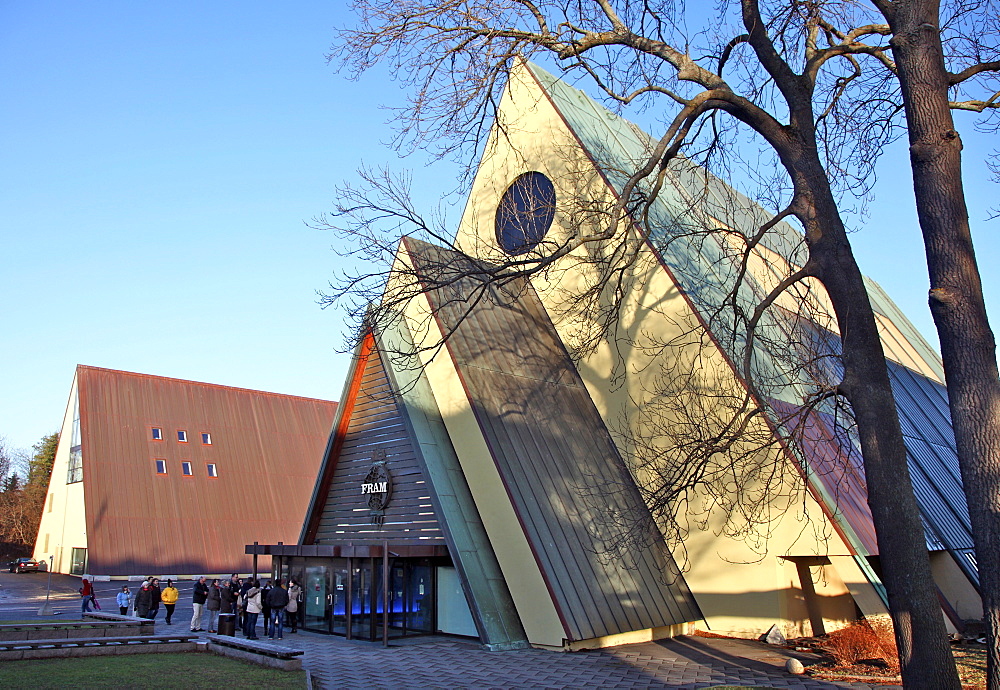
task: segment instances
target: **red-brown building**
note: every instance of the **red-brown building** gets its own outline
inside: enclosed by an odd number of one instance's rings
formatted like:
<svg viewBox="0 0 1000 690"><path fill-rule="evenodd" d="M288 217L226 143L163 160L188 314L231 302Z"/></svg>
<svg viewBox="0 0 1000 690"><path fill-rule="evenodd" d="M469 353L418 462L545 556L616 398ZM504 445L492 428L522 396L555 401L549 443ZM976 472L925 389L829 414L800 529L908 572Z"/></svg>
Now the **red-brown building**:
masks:
<svg viewBox="0 0 1000 690"><path fill-rule="evenodd" d="M253 563L244 553L245 544L258 540L296 542L303 522L337 406L335 402L85 366L80 365L73 382L34 553L35 558L50 561L55 572L104 576L225 574L250 571Z"/></svg>

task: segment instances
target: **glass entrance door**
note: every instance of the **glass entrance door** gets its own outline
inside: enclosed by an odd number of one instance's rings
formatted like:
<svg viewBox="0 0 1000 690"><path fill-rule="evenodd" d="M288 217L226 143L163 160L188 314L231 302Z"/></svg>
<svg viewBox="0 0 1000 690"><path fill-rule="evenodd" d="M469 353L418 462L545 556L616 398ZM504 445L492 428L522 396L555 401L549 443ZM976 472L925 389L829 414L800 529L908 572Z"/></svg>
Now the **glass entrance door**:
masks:
<svg viewBox="0 0 1000 690"><path fill-rule="evenodd" d="M329 630L334 634L347 635L348 626L347 605L349 571L345 559L334 559L330 569L330 573L332 584L331 596L332 600L332 618Z"/></svg>
<svg viewBox="0 0 1000 690"><path fill-rule="evenodd" d="M304 570L303 584L304 592L304 615L303 628L325 632L329 630L329 607L330 599L329 584L326 565L307 564Z"/></svg>
<svg viewBox="0 0 1000 690"><path fill-rule="evenodd" d="M351 614L350 618L351 636L358 639L372 640L373 631L373 597L374 591L372 562L368 559L352 559L351 575L352 579L351 596Z"/></svg>

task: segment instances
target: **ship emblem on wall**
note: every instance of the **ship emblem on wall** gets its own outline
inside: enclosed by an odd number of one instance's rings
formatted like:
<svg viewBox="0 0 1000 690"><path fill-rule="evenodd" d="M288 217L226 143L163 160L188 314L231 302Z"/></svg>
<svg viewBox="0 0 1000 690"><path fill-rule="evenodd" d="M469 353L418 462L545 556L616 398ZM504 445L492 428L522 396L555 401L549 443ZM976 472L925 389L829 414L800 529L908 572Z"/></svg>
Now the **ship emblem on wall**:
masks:
<svg viewBox="0 0 1000 690"><path fill-rule="evenodd" d="M363 496L367 496L367 501L370 511L371 524L381 527L384 520L384 511L390 500L392 491L392 478L387 466L385 450L378 449L372 453L372 464L361 485L361 492Z"/></svg>

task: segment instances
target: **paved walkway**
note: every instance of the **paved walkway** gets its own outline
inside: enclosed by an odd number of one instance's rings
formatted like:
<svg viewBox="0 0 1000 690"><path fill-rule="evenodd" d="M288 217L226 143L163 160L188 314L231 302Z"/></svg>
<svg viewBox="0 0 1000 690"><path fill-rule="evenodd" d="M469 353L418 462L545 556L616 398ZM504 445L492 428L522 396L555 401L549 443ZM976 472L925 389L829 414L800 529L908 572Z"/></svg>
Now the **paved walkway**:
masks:
<svg viewBox="0 0 1000 690"><path fill-rule="evenodd" d="M571 653L536 650L488 653L471 641L447 637L417 637L394 640L388 649L376 643L348 641L341 637L301 632L293 635L287 632L276 644L304 650L303 662L318 689L357 688L371 689L436 688L668 688L689 689L728 686L771 688L808 688L814 690L844 688L887 688L882 686L825 682L786 673L783 668L788 656L796 656L808 663L811 657L751 641L693 637L622 646L598 651ZM37 610L45 598L46 576L0 574L0 620L29 620L38 618ZM79 617L78 579L52 576L54 615L41 618L50 621ZM166 626L162 609L156 621L156 633L187 632L190 620L190 582L179 583L182 603L171 625ZM116 611L112 596L122 583L96 583L106 610Z"/></svg>
<svg viewBox="0 0 1000 690"><path fill-rule="evenodd" d="M567 653L538 650L487 652L472 642L444 637L411 638L393 642L390 647L316 634L286 634L279 643L305 650L303 661L317 688L670 688L688 689L726 686L826 689L875 687L864 684L832 683L786 673L783 665L792 652L749 641L686 637L654 643L633 644L598 651ZM796 654L806 660L808 655Z"/></svg>

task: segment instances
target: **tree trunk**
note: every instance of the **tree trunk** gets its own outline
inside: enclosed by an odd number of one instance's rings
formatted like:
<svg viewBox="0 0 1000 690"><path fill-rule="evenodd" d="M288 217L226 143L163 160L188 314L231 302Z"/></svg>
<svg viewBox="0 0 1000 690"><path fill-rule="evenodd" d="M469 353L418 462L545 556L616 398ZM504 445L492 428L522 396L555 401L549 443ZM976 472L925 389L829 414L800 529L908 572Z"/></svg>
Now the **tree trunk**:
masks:
<svg viewBox="0 0 1000 690"><path fill-rule="evenodd" d="M889 22L894 34L892 45L900 80L908 128L917 213L924 240L930 279L930 307L939 336L948 390L949 403L963 482L973 530L985 617L989 632L987 671L989 688L1000 689L1000 651L997 644L1000 596L1000 393L995 340L988 321L970 230L961 174L961 140L955 130L948 97L949 76L944 60L939 31L939 6L937 1L918 0L898 3Z"/></svg>
<svg viewBox="0 0 1000 690"><path fill-rule="evenodd" d="M862 450L870 506L877 535L881 566L897 641L903 682L906 687L937 688L960 688L932 575L921 518L912 488L901 430L881 343L869 297L820 162L807 155L794 163L800 175L793 174L797 190L808 190L810 215L803 218L811 258L834 306L841 333L844 374L843 388L853 407Z"/></svg>

